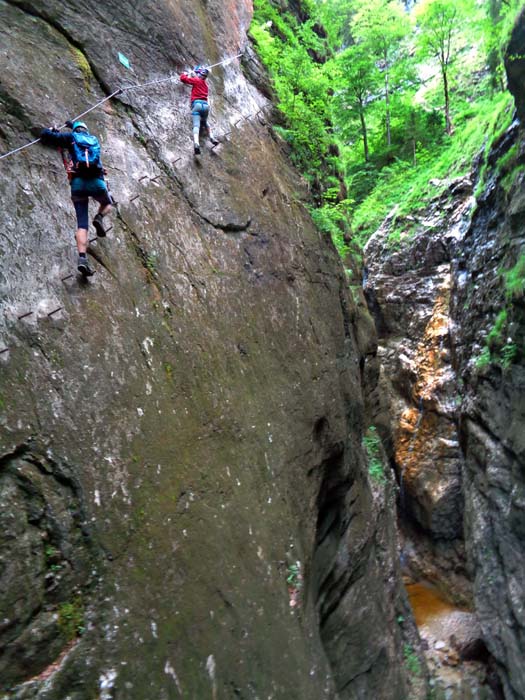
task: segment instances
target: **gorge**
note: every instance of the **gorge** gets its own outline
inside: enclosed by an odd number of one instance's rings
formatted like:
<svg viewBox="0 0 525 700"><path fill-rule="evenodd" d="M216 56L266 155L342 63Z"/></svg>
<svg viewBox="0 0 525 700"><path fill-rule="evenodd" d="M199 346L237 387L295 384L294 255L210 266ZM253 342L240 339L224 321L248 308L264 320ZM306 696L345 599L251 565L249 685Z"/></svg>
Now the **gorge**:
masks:
<svg viewBox="0 0 525 700"><path fill-rule="evenodd" d="M112 3L0 0L2 39L0 50L0 155L29 142L43 128L81 113L122 86L175 76L167 83L118 95L84 117L100 140L112 193L119 204L106 239L92 239L89 254L97 273L85 283L74 273L73 212L60 156L38 144L1 161L0 465L1 527L0 699L5 700L339 699L376 700L466 698L518 700L524 697L523 522L524 172L525 12L518 17L507 53L507 73L517 115L465 178L451 179L426 211L406 221L406 235L391 245L393 216L387 218L366 245L363 264L355 254L342 261L330 237L317 229L310 214L312 191L291 162L268 76L248 35L253 9L249 0ZM468 609L468 638L457 640L458 665L474 663L476 672L447 686L425 655L405 586L406 580L431 583L456 609ZM197 63L217 64L210 76L213 124L221 144L193 157L188 95L175 77ZM350 285L366 266L365 284Z"/></svg>

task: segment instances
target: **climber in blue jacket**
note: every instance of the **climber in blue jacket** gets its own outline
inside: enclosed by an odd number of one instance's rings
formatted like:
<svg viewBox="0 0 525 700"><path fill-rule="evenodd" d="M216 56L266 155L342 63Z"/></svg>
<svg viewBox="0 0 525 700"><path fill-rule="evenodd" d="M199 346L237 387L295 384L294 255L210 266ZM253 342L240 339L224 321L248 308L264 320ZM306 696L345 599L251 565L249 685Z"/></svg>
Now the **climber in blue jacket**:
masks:
<svg viewBox="0 0 525 700"><path fill-rule="evenodd" d="M108 191L104 177L105 172L100 157L100 145L97 138L90 134L85 123L80 121L65 123L72 131L61 133L56 129L44 129L40 135L41 142L45 145L53 146L65 149L69 154L72 166L69 173L71 190L71 198L76 211L77 221L76 241L78 252L78 260L77 267L80 273L86 277L91 276L93 271L89 264L87 257L87 252L89 221L89 198L91 197L99 203L99 210L93 220L93 225L99 237L105 236L106 232L103 223L103 217L110 212L112 201Z"/></svg>

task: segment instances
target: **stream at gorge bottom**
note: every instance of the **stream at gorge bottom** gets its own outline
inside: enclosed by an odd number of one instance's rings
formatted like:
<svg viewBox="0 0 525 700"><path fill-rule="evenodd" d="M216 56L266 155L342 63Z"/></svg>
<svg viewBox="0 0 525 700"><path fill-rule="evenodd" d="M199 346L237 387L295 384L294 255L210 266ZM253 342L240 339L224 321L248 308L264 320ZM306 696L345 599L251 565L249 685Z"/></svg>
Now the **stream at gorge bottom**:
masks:
<svg viewBox="0 0 525 700"><path fill-rule="evenodd" d="M494 694L488 682L486 650L480 638L480 632L475 614L455 606L444 599L436 588L425 582L405 582L410 602L423 644L431 678L433 700L498 700L498 695Z"/></svg>

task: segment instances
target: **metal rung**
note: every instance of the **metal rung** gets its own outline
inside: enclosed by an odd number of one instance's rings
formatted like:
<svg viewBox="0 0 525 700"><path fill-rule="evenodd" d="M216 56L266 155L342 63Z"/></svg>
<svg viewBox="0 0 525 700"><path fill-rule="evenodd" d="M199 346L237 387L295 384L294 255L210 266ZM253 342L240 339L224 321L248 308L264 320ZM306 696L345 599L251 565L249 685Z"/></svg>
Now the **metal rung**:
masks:
<svg viewBox="0 0 525 700"><path fill-rule="evenodd" d="M98 237L96 236L93 238L89 239L89 243L91 243L97 240Z"/></svg>
<svg viewBox="0 0 525 700"><path fill-rule="evenodd" d="M141 196L139 195L141 194L137 194L137 195L131 198L130 201L131 202L132 202Z"/></svg>
<svg viewBox="0 0 525 700"><path fill-rule="evenodd" d="M158 175L153 178L151 178L151 182L156 182L161 176L162 175Z"/></svg>
<svg viewBox="0 0 525 700"><path fill-rule="evenodd" d="M20 320L29 316L33 314L33 313L34 312L30 311L17 317L18 319L19 320Z"/></svg>
<svg viewBox="0 0 525 700"><path fill-rule="evenodd" d="M105 231L107 233L113 229L113 226L112 225L108 227Z"/></svg>
<svg viewBox="0 0 525 700"><path fill-rule="evenodd" d="M2 354L8 351L9 349L9 347L6 347L1 350L0 349L0 354Z"/></svg>
<svg viewBox="0 0 525 700"><path fill-rule="evenodd" d="M147 175L145 175L141 177L137 180L140 182L143 180L148 178L149 176Z"/></svg>
<svg viewBox="0 0 525 700"><path fill-rule="evenodd" d="M47 314L48 317L56 313L64 308L65 307L59 307L55 309Z"/></svg>
<svg viewBox="0 0 525 700"><path fill-rule="evenodd" d="M177 158L174 162L173 160L173 165L175 164L183 158L181 157Z"/></svg>
<svg viewBox="0 0 525 700"><path fill-rule="evenodd" d="M236 125L242 121L242 118L240 119L236 122L234 124L235 127L238 126Z"/></svg>
<svg viewBox="0 0 525 700"><path fill-rule="evenodd" d="M64 281L74 276L73 275L72 273L67 275L66 276L61 278L61 281Z"/></svg>

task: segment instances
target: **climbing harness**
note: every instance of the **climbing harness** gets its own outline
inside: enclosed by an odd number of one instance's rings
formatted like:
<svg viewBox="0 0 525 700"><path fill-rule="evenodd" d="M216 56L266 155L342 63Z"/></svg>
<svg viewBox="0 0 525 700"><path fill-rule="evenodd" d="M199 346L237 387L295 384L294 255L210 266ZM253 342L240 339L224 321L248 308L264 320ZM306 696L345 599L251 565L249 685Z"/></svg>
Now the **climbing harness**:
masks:
<svg viewBox="0 0 525 700"><path fill-rule="evenodd" d="M177 79L179 75L171 75L168 77L149 81L132 85L120 87L109 95L69 121L76 122L82 117L99 107L114 97L125 92L148 87L152 85L156 85ZM0 156L1 160L30 147L40 142L40 137L24 145L10 151ZM214 67L228 63L238 58L244 54L241 53L237 55L211 65L202 67L209 70ZM67 126L67 122L56 129L60 130Z"/></svg>

